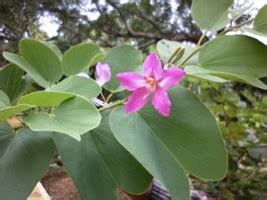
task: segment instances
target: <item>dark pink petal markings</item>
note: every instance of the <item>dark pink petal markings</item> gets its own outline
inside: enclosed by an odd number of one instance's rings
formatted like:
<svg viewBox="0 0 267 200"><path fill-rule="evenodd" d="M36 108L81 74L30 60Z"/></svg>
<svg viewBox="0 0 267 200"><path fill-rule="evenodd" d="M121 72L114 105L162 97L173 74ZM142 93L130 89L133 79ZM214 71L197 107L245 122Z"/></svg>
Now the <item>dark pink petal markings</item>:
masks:
<svg viewBox="0 0 267 200"><path fill-rule="evenodd" d="M146 81L144 77L143 76L133 72L124 72L126 73L121 73L117 74L117 78L120 82L121 86L125 89L131 91L133 91L139 88L144 87L145 87L146 83Z"/></svg>
<svg viewBox="0 0 267 200"><path fill-rule="evenodd" d="M152 98L152 104L154 107L161 115L166 116L166 117L170 115L170 112L171 102L167 93L165 90L159 87L158 87L155 92Z"/></svg>
<svg viewBox="0 0 267 200"><path fill-rule="evenodd" d="M133 91L133 93L129 96L128 100L125 105L125 111L128 113L132 113L137 111L144 107L146 103L147 103L149 99L150 93L145 86L141 88L136 89L138 90Z"/></svg>
<svg viewBox="0 0 267 200"><path fill-rule="evenodd" d="M167 69L164 73L163 77L159 83L158 82L158 86L164 89L165 90L167 90L176 85L180 82L180 81L185 75L184 69L178 68L170 67L172 68Z"/></svg>
<svg viewBox="0 0 267 200"><path fill-rule="evenodd" d="M108 64L104 64L98 63L96 66L96 82L101 86L103 85L111 79L111 73L110 68Z"/></svg>
<svg viewBox="0 0 267 200"><path fill-rule="evenodd" d="M144 62L144 73L145 77L152 77L158 80L162 77L164 71L163 70L161 62L158 57L156 53L154 52L147 56L147 57Z"/></svg>

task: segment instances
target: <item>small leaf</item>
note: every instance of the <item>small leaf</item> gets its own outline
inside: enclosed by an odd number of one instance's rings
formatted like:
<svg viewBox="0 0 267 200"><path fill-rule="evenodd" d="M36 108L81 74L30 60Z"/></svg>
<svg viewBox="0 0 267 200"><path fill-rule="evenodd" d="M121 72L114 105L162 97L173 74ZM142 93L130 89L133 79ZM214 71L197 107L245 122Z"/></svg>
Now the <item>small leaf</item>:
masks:
<svg viewBox="0 0 267 200"><path fill-rule="evenodd" d="M71 48L65 52L62 59L62 63L64 74L69 75L74 75L80 73L85 67L89 67L90 64L93 59L99 52L99 47L93 44L87 43L82 43Z"/></svg>
<svg viewBox="0 0 267 200"><path fill-rule="evenodd" d="M18 55L13 53L8 52L4 52L3 55L4 58L10 62L15 64L28 73L31 78L37 83L41 86L45 88L46 87L50 86L50 85L49 81L45 80L45 78L41 76L37 70L28 63L25 59Z"/></svg>
<svg viewBox="0 0 267 200"><path fill-rule="evenodd" d="M206 69L213 71L212 74L219 76L225 79L233 79L247 83L259 88L267 90L267 86L258 79L267 75L267 47L260 42L252 38L246 36L240 35L236 35L234 36L223 36L215 39L211 42L203 47L200 51L199 58L199 66Z"/></svg>
<svg viewBox="0 0 267 200"><path fill-rule="evenodd" d="M184 170L188 171L194 175L205 179L216 180L223 178L226 172L227 166L227 156L223 141L215 119L208 109L202 104L198 98L188 91L180 87L176 87L168 91L172 104L170 117L164 117L158 114L151 105L147 106L139 112L130 115L124 112L122 108L118 108L111 112L109 120L111 128L115 137L152 175L163 183L171 193L172 199L188 199L188 182Z"/></svg>
<svg viewBox="0 0 267 200"><path fill-rule="evenodd" d="M67 100L63 102L57 107L49 114L44 112L34 113L29 114L28 116L24 118L24 122L33 130L38 131L51 131L66 134L75 139L79 141L81 135L95 128L100 124L101 116L93 104L83 98L77 96L73 98Z"/></svg>
<svg viewBox="0 0 267 200"><path fill-rule="evenodd" d="M92 79L91 78L87 78L76 76L72 76L65 79L58 84L54 86L49 90L52 91L58 91L70 93L82 96L90 100L91 99L99 95L101 91L101 89L99 85Z"/></svg>
<svg viewBox="0 0 267 200"><path fill-rule="evenodd" d="M74 94L64 92L50 91L36 91L38 92L33 92L21 97L18 101L18 104L27 104L42 107L50 107L58 105L65 100L71 98L75 96Z"/></svg>
<svg viewBox="0 0 267 200"><path fill-rule="evenodd" d="M111 49L107 54L103 62L109 64L111 71L112 76L110 81L103 86L108 90L115 92L116 92L123 90L119 88L120 85L117 79L116 80L116 75L121 72L135 71L140 65L141 59L141 52L128 45L121 45L123 46L116 47Z"/></svg>
<svg viewBox="0 0 267 200"><path fill-rule="evenodd" d="M259 11L254 20L253 26L254 24L254 30L265 35L266 37L267 35L267 5L266 5L262 7Z"/></svg>
<svg viewBox="0 0 267 200"><path fill-rule="evenodd" d="M3 121L9 117L16 115L17 113L21 113L22 112L30 109L34 107L33 105L24 104L20 104L15 106L5 107L0 109L0 122Z"/></svg>
<svg viewBox="0 0 267 200"><path fill-rule="evenodd" d="M227 16L228 14L228 10L232 4L234 0L215 0L217 1L211 0L193 0L192 6L191 10L192 16L197 25L202 29L214 32L221 29L226 25L229 23L230 19L229 20Z"/></svg>
<svg viewBox="0 0 267 200"><path fill-rule="evenodd" d="M9 98L6 93L4 93L1 89L0 91L0 109L2 109L2 108L10 106L10 102Z"/></svg>
<svg viewBox="0 0 267 200"><path fill-rule="evenodd" d="M43 42L31 39L22 39L19 44L19 46L20 52L22 56L36 71L37 72L47 81L51 83L53 83L61 78L62 74L62 70L60 58L58 56L50 46Z"/></svg>
<svg viewBox="0 0 267 200"><path fill-rule="evenodd" d="M9 97L11 101L12 102L13 102L21 95L24 90L26 86L26 82L24 78L23 80L24 71L15 65L13 64L9 64L3 67L0 71L0 89L4 91Z"/></svg>
<svg viewBox="0 0 267 200"><path fill-rule="evenodd" d="M79 143L61 134L55 133L53 136L58 150L63 162L79 191L82 199L94 200L97 199L112 199L117 200L117 187L121 187L129 193L137 193L139 194L145 192L149 186L152 178L148 173L115 139L109 127L108 120L108 113L102 113L103 118L99 127L83 135L81 141Z"/></svg>
<svg viewBox="0 0 267 200"><path fill-rule="evenodd" d="M10 127L6 123L2 123L0 126L0 144L1 142L0 150L0 180L5 181L1 183L0 191L2 199L10 200L17 199L26 199L27 197L32 191L34 187L40 179L43 174L47 169L49 165L50 161L55 150L55 147L50 133L46 132L34 132L29 129L20 129L17 133L13 133Z"/></svg>

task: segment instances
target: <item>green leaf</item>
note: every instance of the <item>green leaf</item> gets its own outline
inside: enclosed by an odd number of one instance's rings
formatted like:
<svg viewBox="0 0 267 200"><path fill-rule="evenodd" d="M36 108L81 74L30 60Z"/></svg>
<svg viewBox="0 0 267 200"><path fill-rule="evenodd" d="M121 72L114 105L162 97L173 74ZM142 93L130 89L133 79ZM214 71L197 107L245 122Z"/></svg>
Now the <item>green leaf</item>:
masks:
<svg viewBox="0 0 267 200"><path fill-rule="evenodd" d="M228 14L228 10L232 4L234 0L215 0L217 1L211 0L193 0L192 6L191 10L192 16L196 24L202 29L214 32L221 29L227 25L230 21L227 16Z"/></svg>
<svg viewBox="0 0 267 200"><path fill-rule="evenodd" d="M115 109L111 114L109 119L111 128L116 138L152 175L160 180L169 190L173 199L188 199L188 182L184 170L188 171L198 177L211 180L217 180L223 178L226 172L227 166L227 156L223 141L215 119L209 110L202 104L198 98L188 91L182 88L175 87L169 91L170 98L172 103L171 111L171 115L167 118L160 115L157 112L151 105L147 106L139 112L130 115L124 112L122 108Z"/></svg>
<svg viewBox="0 0 267 200"><path fill-rule="evenodd" d="M6 93L4 93L1 89L0 91L0 109L2 109L2 108L10 106L10 102L9 98Z"/></svg>
<svg viewBox="0 0 267 200"><path fill-rule="evenodd" d="M74 75L80 73L85 67L89 67L91 62L95 56L99 53L99 47L93 44L87 43L82 43L71 48L65 52L62 59L62 63L64 74L69 75Z"/></svg>
<svg viewBox="0 0 267 200"><path fill-rule="evenodd" d="M6 118L16 115L16 114L30 109L34 107L33 105L24 104L20 104L15 106L5 107L0 109L0 122L5 120Z"/></svg>
<svg viewBox="0 0 267 200"><path fill-rule="evenodd" d="M62 70L61 63L60 59L53 49L48 45L46 43L31 39L22 39L19 44L19 46L20 52L22 56L45 80L51 83L53 83L61 78L62 74Z"/></svg>
<svg viewBox="0 0 267 200"><path fill-rule="evenodd" d="M99 127L83 135L80 143L78 143L63 135L55 133L53 137L60 155L63 161L64 165L67 169L79 191L82 199L107 199L111 200L112 199L117 200L117 187L121 187L125 190L131 193L143 193L148 188L152 178L144 169L115 139L109 127L108 120L108 113L103 113L103 117Z"/></svg>
<svg viewBox="0 0 267 200"><path fill-rule="evenodd" d="M18 55L13 53L8 52L4 52L3 55L4 58L10 62L15 64L28 73L31 78L42 87L46 87L50 86L50 83L41 76L37 70L28 63L25 59Z"/></svg>
<svg viewBox="0 0 267 200"><path fill-rule="evenodd" d="M54 42L46 42L46 43L56 54L60 59L61 61L62 57L62 52L61 51Z"/></svg>
<svg viewBox="0 0 267 200"><path fill-rule="evenodd" d="M111 71L112 76L110 81L103 86L108 90L113 92L117 92L123 90L118 86L120 85L116 77L117 74L123 72L134 71L140 66L141 60L141 52L128 45L121 45L123 46L116 47L110 50L107 54L103 62L109 64Z"/></svg>
<svg viewBox="0 0 267 200"><path fill-rule="evenodd" d="M38 92L33 92L21 97L18 101L18 104L27 104L42 107L49 107L58 105L65 100L71 98L75 96L74 94L64 92L50 91L36 91Z"/></svg>
<svg viewBox="0 0 267 200"><path fill-rule="evenodd" d="M266 37L267 35L267 5L266 5L262 7L259 11L254 20L253 26L254 24L254 30L265 35Z"/></svg>
<svg viewBox="0 0 267 200"><path fill-rule="evenodd" d="M17 99L17 98L20 94L21 95L24 90L26 86L26 82L24 78L23 77L24 73L22 69L18 68L16 65L12 64L8 64L3 68L1 68L0 73L0 89L4 91L9 97L12 103L13 102Z"/></svg>
<svg viewBox="0 0 267 200"><path fill-rule="evenodd" d="M101 91L101 89L99 85L92 79L91 78L87 78L76 76L72 76L63 80L63 81L56 85L51 88L50 91L58 91L70 93L82 96L90 100L91 99L99 95Z"/></svg>
<svg viewBox="0 0 267 200"><path fill-rule="evenodd" d="M49 114L44 112L34 113L29 114L28 116L24 118L24 122L33 130L38 131L48 131L59 132L67 135L79 141L80 141L80 135L81 135L95 128L100 124L101 116L93 104L83 98L77 96L73 98L65 100Z"/></svg>
<svg viewBox="0 0 267 200"><path fill-rule="evenodd" d="M196 78L205 80L214 82L223 83L228 82L228 80L224 79L214 75L212 75L212 71L207 69L202 68L197 66L186 66L185 69L186 74L188 75ZM215 71L214 73L216 73Z"/></svg>
<svg viewBox="0 0 267 200"><path fill-rule="evenodd" d="M99 53L97 54L93 57L91 61L90 66L92 66L96 64L104 59L106 55L105 53Z"/></svg>
<svg viewBox="0 0 267 200"><path fill-rule="evenodd" d="M182 57L174 63L171 64L176 64L174 65L179 66L181 62L193 52L193 48L189 45L180 43L181 42L172 41L164 39L162 40L160 40L157 44L157 51L160 58L163 62L165 64L167 64L168 61L171 57L174 52L180 47L185 49L185 51ZM186 62L187 66L189 64L197 64L197 54L196 54Z"/></svg>
<svg viewBox="0 0 267 200"><path fill-rule="evenodd" d="M199 66L206 69L213 71L212 74L220 76L226 79L233 79L244 82L259 88L263 89L267 89L267 86L258 79L267 75L267 47L260 42L252 38L246 36L240 35L236 35L234 36L223 36L213 40L213 41L206 45L200 50L199 59Z"/></svg>
<svg viewBox="0 0 267 200"><path fill-rule="evenodd" d="M1 198L7 200L22 199L26 199L27 197L32 191L34 187L48 167L53 154L55 150L55 147L50 133L46 132L34 132L29 129L20 129L17 133L13 133L10 127L7 124L3 123L0 126L0 144L1 142L0 151L0 180L3 181L0 188Z"/></svg>

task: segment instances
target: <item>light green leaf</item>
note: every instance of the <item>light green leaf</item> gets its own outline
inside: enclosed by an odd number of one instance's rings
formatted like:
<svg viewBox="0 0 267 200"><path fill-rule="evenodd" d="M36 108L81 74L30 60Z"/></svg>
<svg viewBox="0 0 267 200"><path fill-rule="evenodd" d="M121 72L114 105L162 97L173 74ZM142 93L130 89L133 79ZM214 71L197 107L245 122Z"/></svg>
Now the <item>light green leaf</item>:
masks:
<svg viewBox="0 0 267 200"><path fill-rule="evenodd" d="M0 122L5 120L6 118L16 115L16 114L30 109L34 107L33 105L24 104L20 104L15 106L5 107L0 109Z"/></svg>
<svg viewBox="0 0 267 200"><path fill-rule="evenodd" d="M22 94L26 87L26 82L24 78L23 77L24 73L22 69L13 64L9 64L5 66L6 67L0 69L0 89L4 91L9 97L12 103L13 102L17 99L18 96Z"/></svg>
<svg viewBox="0 0 267 200"><path fill-rule="evenodd" d="M0 144L1 142L0 150L0 179L2 182L0 189L1 199L9 200L22 199L26 199L49 166L49 164L55 150L55 147L50 133L46 132L34 132L29 129L21 129L16 133L12 132L11 128L5 123L1 123L0 126Z"/></svg>
<svg viewBox="0 0 267 200"><path fill-rule="evenodd" d="M6 93L4 93L1 89L0 91L0 109L2 109L2 108L10 106L10 102L9 98Z"/></svg>
<svg viewBox="0 0 267 200"><path fill-rule="evenodd" d="M104 53L99 53L95 55L92 59L90 63L90 66L92 66L98 63L99 62L100 62L105 58L106 54Z"/></svg>
<svg viewBox="0 0 267 200"><path fill-rule="evenodd" d="M99 47L93 44L87 43L82 43L71 48L65 52L62 59L62 63L64 74L69 75L74 75L80 73L85 67L89 67L91 62L95 56L96 55L99 53Z"/></svg>
<svg viewBox="0 0 267 200"><path fill-rule="evenodd" d="M125 190L131 193L143 193L148 188L152 178L144 169L115 139L109 127L108 120L108 113L102 113L103 118L99 127L83 135L80 143L78 143L68 137L64 136L65 135L55 133L53 136L58 150L63 162L79 191L82 199L102 199L117 200L117 187L121 187Z"/></svg>
<svg viewBox="0 0 267 200"><path fill-rule="evenodd" d="M61 63L60 59L53 49L48 45L46 43L31 39L21 39L19 45L20 52L22 56L44 79L51 83L52 83L60 79L62 75L62 70Z"/></svg>
<svg viewBox="0 0 267 200"><path fill-rule="evenodd" d="M196 24L202 29L214 32L221 29L226 25L231 21L227 18L228 13L228 9L229 9L233 2L233 0L215 0L217 1L211 0L193 0L191 10L192 16Z"/></svg>
<svg viewBox="0 0 267 200"><path fill-rule="evenodd" d="M81 135L95 128L100 124L101 116L93 104L83 98L77 96L73 98L67 100L63 102L57 107L49 114L44 112L34 113L29 114L28 116L24 118L24 122L33 130L38 131L51 131L66 134L71 137L79 141L80 141L80 135Z"/></svg>
<svg viewBox="0 0 267 200"><path fill-rule="evenodd" d="M42 87L46 87L50 86L50 85L49 81L45 80L45 78L41 76L37 70L28 63L25 59L18 55L13 53L8 52L4 52L3 55L4 58L10 62L15 64L28 73L31 78Z"/></svg>
<svg viewBox="0 0 267 200"><path fill-rule="evenodd" d="M265 35L267 38L267 5L266 5L262 7L259 11L254 20L253 26L254 24L254 30Z"/></svg>
<svg viewBox="0 0 267 200"><path fill-rule="evenodd" d="M206 69L214 71L213 75L214 74L226 79L227 78L238 80L252 85L259 88L263 89L267 89L267 86L258 79L267 75L267 47L260 42L252 38L246 36L240 35L236 35L234 36L223 36L213 40L213 41L206 45L200 50L199 59L199 66Z"/></svg>
<svg viewBox="0 0 267 200"><path fill-rule="evenodd" d="M111 114L109 119L111 128L116 138L153 176L157 178L165 185L172 195L172 199L188 199L188 182L186 178L184 170L188 171L198 177L211 180L217 180L223 178L226 172L227 166L227 156L223 141L215 119L208 109L202 104L198 98L188 91L182 88L174 87L169 93L172 104L170 117L166 117L160 116L151 105L147 106L139 112L130 115L124 112L122 108L115 109Z"/></svg>
<svg viewBox="0 0 267 200"><path fill-rule="evenodd" d="M74 94L64 92L50 91L36 91L38 92L33 92L21 97L18 101L18 104L27 104L42 107L50 107L58 105L65 100L71 98L75 96Z"/></svg>
<svg viewBox="0 0 267 200"><path fill-rule="evenodd" d="M61 61L62 57L62 52L61 51L54 42L46 42L47 45L51 47L51 48L57 55L60 59Z"/></svg>
<svg viewBox="0 0 267 200"><path fill-rule="evenodd" d="M185 70L186 74L193 77L205 80L214 82L223 83L228 82L228 80L221 78L217 76L213 75L212 74L213 71L196 66L186 66L184 70Z"/></svg>
<svg viewBox="0 0 267 200"><path fill-rule="evenodd" d="M165 64L167 64L168 61L171 57L174 52L180 47L185 49L185 51L182 57L174 63L171 64L176 64L174 65L179 66L183 60L187 57L192 53L194 49L190 45L179 43L181 42L172 41L164 39L162 40L160 40L157 44L157 51L160 58L163 62ZM192 64L197 64L197 58L198 54L195 54L194 56L189 59L186 63L187 65Z"/></svg>
<svg viewBox="0 0 267 200"><path fill-rule="evenodd" d="M101 89L99 85L92 79L91 78L87 78L76 76L72 76L63 80L63 81L56 85L51 88L50 91L58 91L70 93L82 96L88 99L91 99L99 95L101 91Z"/></svg>
<svg viewBox="0 0 267 200"><path fill-rule="evenodd" d="M116 75L121 72L135 71L140 64L141 62L141 52L128 45L121 45L123 46L116 47L110 50L107 54L103 62L109 64L111 71L112 76L110 81L103 86L108 90L115 92L117 92L122 90L123 89L119 88L119 83L117 79L116 80Z"/></svg>

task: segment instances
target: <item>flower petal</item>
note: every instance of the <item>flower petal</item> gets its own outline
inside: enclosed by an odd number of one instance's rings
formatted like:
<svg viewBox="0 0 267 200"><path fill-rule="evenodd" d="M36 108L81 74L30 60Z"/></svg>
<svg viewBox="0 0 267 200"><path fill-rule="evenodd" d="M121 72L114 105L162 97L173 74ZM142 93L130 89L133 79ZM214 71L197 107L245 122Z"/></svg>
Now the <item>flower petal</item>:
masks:
<svg viewBox="0 0 267 200"><path fill-rule="evenodd" d="M96 82L101 86L103 85L111 79L111 73L110 68L108 64L104 64L98 63L96 66Z"/></svg>
<svg viewBox="0 0 267 200"><path fill-rule="evenodd" d="M146 77L153 77L157 80L159 80L162 76L164 71L163 71L161 62L158 57L156 53L154 52L147 56L147 57L144 62L144 73Z"/></svg>
<svg viewBox="0 0 267 200"><path fill-rule="evenodd" d="M136 90L129 96L128 100L125 105L125 111L128 113L132 113L137 111L144 107L145 105L148 101L150 94L150 92L144 87Z"/></svg>
<svg viewBox="0 0 267 200"><path fill-rule="evenodd" d="M161 115L165 116L169 116L170 112L171 103L167 93L165 90L159 87L158 87L155 92L152 99L152 103L154 107Z"/></svg>
<svg viewBox="0 0 267 200"><path fill-rule="evenodd" d="M123 73L120 73L116 75L117 79L119 80L122 87L127 90L132 91L136 90L137 89L145 86L146 82L143 76L140 75L136 73L132 72L127 72Z"/></svg>
<svg viewBox="0 0 267 200"><path fill-rule="evenodd" d="M183 69L179 68L172 67L165 71L162 80L158 83L158 87L159 86L165 90L167 90L172 87L179 83L180 80L186 75Z"/></svg>

